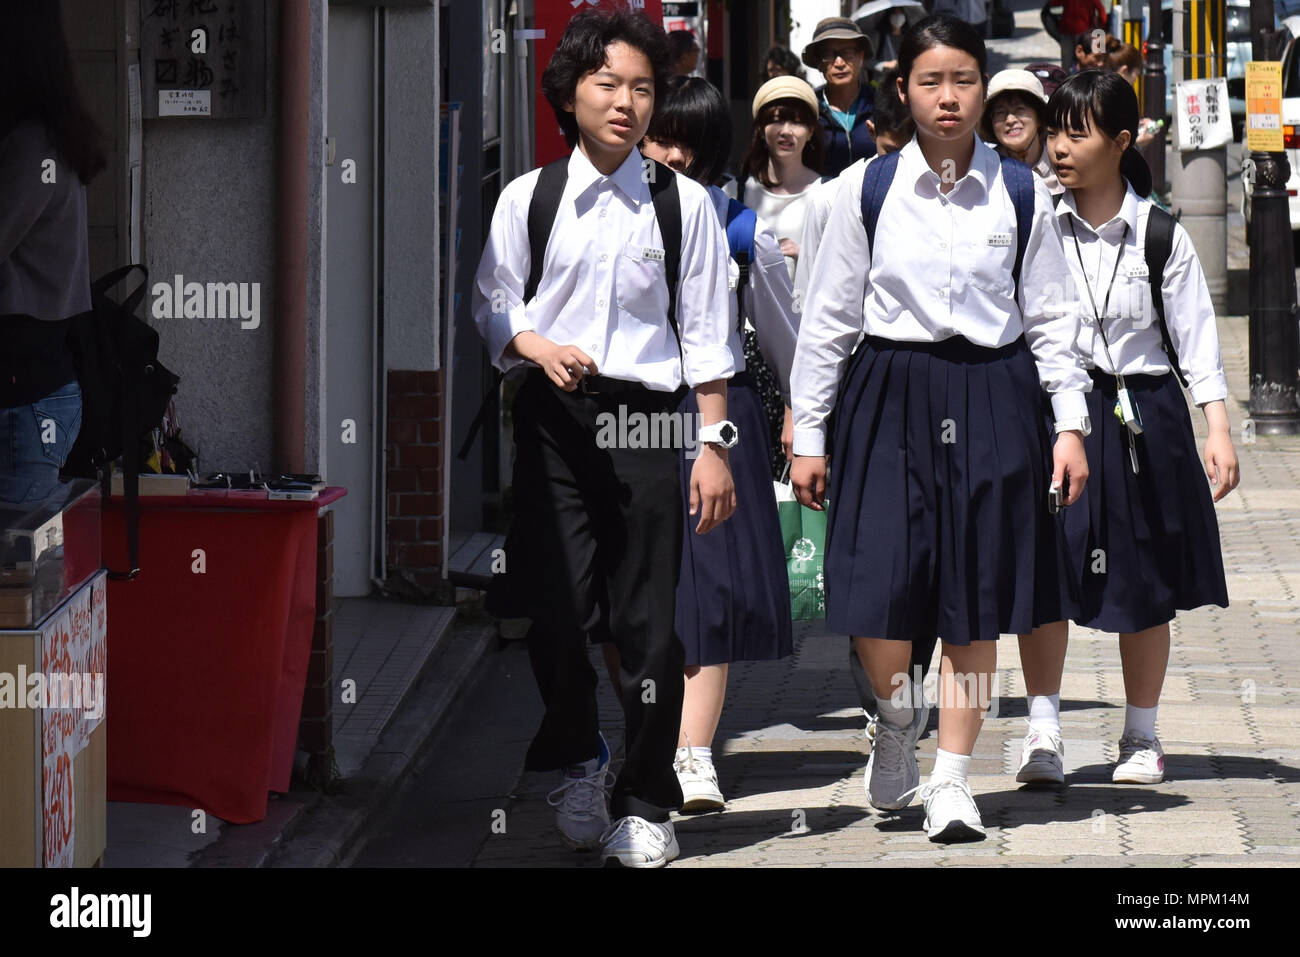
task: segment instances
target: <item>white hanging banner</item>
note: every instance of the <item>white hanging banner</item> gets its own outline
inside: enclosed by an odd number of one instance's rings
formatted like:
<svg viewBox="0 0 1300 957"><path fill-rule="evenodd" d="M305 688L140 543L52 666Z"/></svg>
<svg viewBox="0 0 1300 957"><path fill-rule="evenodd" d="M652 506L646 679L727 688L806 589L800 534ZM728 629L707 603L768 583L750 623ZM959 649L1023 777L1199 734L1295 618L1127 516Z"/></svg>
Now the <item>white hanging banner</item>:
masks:
<svg viewBox="0 0 1300 957"><path fill-rule="evenodd" d="M1176 112L1176 147L1179 151L1212 149L1233 142L1233 136L1226 77L1179 81L1175 88Z"/></svg>

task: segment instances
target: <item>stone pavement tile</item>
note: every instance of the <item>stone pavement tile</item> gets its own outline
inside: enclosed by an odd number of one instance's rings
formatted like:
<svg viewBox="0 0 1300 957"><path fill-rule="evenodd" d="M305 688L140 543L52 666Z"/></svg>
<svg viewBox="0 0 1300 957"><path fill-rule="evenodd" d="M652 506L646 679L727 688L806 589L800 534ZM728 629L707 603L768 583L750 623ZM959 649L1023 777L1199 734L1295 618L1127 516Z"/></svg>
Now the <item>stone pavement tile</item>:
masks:
<svg viewBox="0 0 1300 957"><path fill-rule="evenodd" d="M1088 835L1080 834L1035 840L1020 837L1017 833L1010 835L1004 844L1007 855L1022 856L1040 856L1077 855L1120 857L1124 852L1117 829L1100 835Z"/></svg>
<svg viewBox="0 0 1300 957"><path fill-rule="evenodd" d="M1061 855L1020 855L1004 853L999 856L999 863L1005 866L1052 867L1063 866L1069 857Z"/></svg>
<svg viewBox="0 0 1300 957"><path fill-rule="evenodd" d="M1196 868L1249 867L1294 867L1294 861L1289 862L1284 859L1271 859L1259 857L1252 855L1247 858L1236 858L1217 855L1194 857L1189 862L1189 866Z"/></svg>
<svg viewBox="0 0 1300 957"><path fill-rule="evenodd" d="M1300 865L1300 846L1271 844L1259 844L1250 849L1249 856L1253 859L1260 857L1282 860L1290 859Z"/></svg>
<svg viewBox="0 0 1300 957"><path fill-rule="evenodd" d="M1206 832L1198 834L1172 832L1168 828L1126 835L1126 841L1131 852L1137 854L1160 854L1183 855L1212 853L1226 855L1245 855L1249 847L1241 837L1231 834L1214 834Z"/></svg>
<svg viewBox="0 0 1300 957"><path fill-rule="evenodd" d="M1117 857L1082 854L1075 854L1067 857L1066 866L1073 868L1102 868L1106 869L1130 867L1134 866L1130 859L1125 857ZM1171 861L1167 861L1165 866L1176 865Z"/></svg>

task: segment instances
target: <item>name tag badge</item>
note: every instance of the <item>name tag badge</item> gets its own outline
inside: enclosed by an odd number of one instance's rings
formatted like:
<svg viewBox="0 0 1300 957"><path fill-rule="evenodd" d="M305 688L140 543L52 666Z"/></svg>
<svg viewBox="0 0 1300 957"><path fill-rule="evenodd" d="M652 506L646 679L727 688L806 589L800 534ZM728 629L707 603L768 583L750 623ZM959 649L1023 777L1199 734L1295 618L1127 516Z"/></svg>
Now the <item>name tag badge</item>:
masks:
<svg viewBox="0 0 1300 957"><path fill-rule="evenodd" d="M1126 269L1126 274L1129 278L1140 279L1145 279L1149 278L1149 267L1144 263L1130 266Z"/></svg>
<svg viewBox="0 0 1300 957"><path fill-rule="evenodd" d="M642 259L648 261L655 261L662 262L665 258L665 251L652 247L642 247L641 254Z"/></svg>
<svg viewBox="0 0 1300 957"><path fill-rule="evenodd" d="M989 233L986 241L988 245L994 247L1010 247L1012 240L1011 234L1005 232Z"/></svg>

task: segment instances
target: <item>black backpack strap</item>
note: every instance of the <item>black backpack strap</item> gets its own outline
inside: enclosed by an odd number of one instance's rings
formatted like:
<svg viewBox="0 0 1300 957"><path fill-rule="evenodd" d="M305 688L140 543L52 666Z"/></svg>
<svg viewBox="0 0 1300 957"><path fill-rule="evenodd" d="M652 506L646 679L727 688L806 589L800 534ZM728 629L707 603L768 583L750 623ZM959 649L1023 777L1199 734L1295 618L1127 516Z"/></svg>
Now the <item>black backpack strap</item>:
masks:
<svg viewBox="0 0 1300 957"><path fill-rule="evenodd" d="M684 357L676 314L676 308L681 251L682 227L679 194L675 172L668 167L653 160L653 173L648 184L664 246L666 279L668 288L668 307L667 318L679 345L679 353Z"/></svg>
<svg viewBox="0 0 1300 957"><path fill-rule="evenodd" d="M558 213L564 187L567 182L569 154L541 168L530 202L527 219L530 254L529 273L522 296L523 303L530 302L534 297L542 275L545 251ZM458 460L465 460L489 413L495 411L501 384L505 376L504 372L496 370L492 383L486 391L464 441L458 452Z"/></svg>
<svg viewBox="0 0 1300 957"><path fill-rule="evenodd" d="M1172 369L1184 388L1188 388L1188 381L1181 369L1167 324L1162 290L1164 270L1171 253L1175 221L1172 215L1152 203L1149 209L1144 244L1144 254L1148 270L1152 299L1159 324L1163 347Z"/></svg>

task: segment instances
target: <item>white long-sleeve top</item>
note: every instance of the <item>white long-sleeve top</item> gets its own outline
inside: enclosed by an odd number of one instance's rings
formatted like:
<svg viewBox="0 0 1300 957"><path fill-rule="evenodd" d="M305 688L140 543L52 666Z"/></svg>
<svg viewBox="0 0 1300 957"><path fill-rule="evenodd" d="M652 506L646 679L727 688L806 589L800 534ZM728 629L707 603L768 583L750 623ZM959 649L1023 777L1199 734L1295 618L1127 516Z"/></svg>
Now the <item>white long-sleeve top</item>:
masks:
<svg viewBox="0 0 1300 957"><path fill-rule="evenodd" d="M856 177L860 184L869 158L862 158L852 163L835 178L811 187L815 191L809 198L793 284L795 293L796 313L800 314L807 299L807 291L812 271L830 213L840 186L844 180Z"/></svg>
<svg viewBox="0 0 1300 957"><path fill-rule="evenodd" d="M545 255L543 273L533 300L524 305L522 298L531 263L527 226L528 209L540 171L534 170L508 183L499 198L472 291L471 311L494 364L504 372L527 361L505 354L506 345L522 331L532 331L552 341L576 346L593 358L601 375L641 383L655 390L673 391L684 382L692 387L731 376L738 367L728 342L730 327L727 242L707 190L685 176L677 176L682 226L677 312L682 351L667 320L668 294L663 242L644 170L652 170L635 148L613 174L605 177L578 148L570 156L567 180Z"/></svg>
<svg viewBox="0 0 1300 957"><path fill-rule="evenodd" d="M744 296L745 325L755 330L760 351L778 378L783 400L789 404L789 375L797 339L798 319L793 310L793 293L785 261L776 234L759 219L754 232L754 262L750 264L749 277ZM733 259L731 338L729 342L739 370L744 368L743 342L737 329L734 289L738 271ZM725 229L729 198L719 187L708 187L721 224Z"/></svg>
<svg viewBox="0 0 1300 957"><path fill-rule="evenodd" d="M1036 361L1042 385L1050 395L1057 428L1089 429L1085 394L1092 387L1077 350L1079 323L1076 303L1069 299L1060 229L1046 185L1034 179L1035 204L1017 301L1012 274L1016 251L1016 218L1013 203L1004 185L998 155L976 137L969 171L944 195L915 138L900 151L895 179L881 209L874 250L870 250L861 213L861 176L843 179L818 249L800 327L791 379L795 455L825 455L825 425L846 362L861 333L899 341L935 342L958 334L980 346L999 348L1024 335Z"/></svg>
<svg viewBox="0 0 1300 957"><path fill-rule="evenodd" d="M1073 194L1067 189L1058 207L1070 275L1076 288L1081 326L1078 343L1086 366L1124 375L1169 373L1171 368L1163 348L1145 257L1145 236L1151 203L1129 187L1118 213L1096 230L1078 214ZM1164 271L1162 288L1167 326L1194 401L1198 406L1227 396L1214 308L1203 272L1187 231L1175 222L1170 256ZM1104 334L1110 348L1108 357L1086 289L1090 288L1097 310L1103 311ZM1115 279L1108 306L1103 306L1113 271ZM1129 229L1121 252L1119 246L1126 223Z"/></svg>

